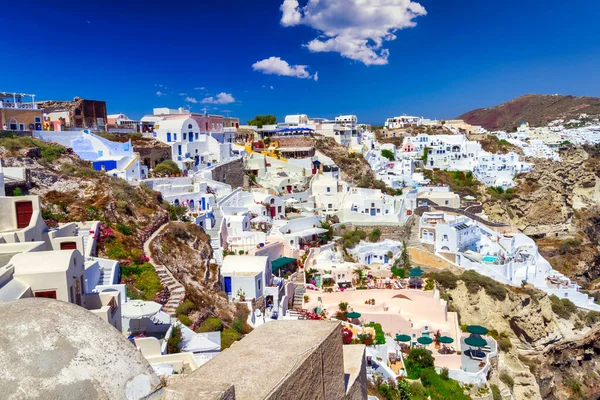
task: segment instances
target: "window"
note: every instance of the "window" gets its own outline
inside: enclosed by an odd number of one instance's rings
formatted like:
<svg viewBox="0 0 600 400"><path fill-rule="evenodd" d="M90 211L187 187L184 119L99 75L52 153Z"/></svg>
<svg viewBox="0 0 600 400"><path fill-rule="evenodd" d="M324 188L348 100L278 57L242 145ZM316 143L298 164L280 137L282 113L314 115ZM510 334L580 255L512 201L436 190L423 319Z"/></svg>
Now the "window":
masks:
<svg viewBox="0 0 600 400"><path fill-rule="evenodd" d="M449 201L447 200L445 200L445 205L449 205Z"/></svg>
<svg viewBox="0 0 600 400"><path fill-rule="evenodd" d="M177 134L173 134L174 141L177 141Z"/></svg>
<svg viewBox="0 0 600 400"><path fill-rule="evenodd" d="M328 204L328 208L331 209L332 208L332 204Z"/></svg>
<svg viewBox="0 0 600 400"><path fill-rule="evenodd" d="M331 189L330 187L327 187L327 191L328 193L332 190Z"/></svg>
<svg viewBox="0 0 600 400"><path fill-rule="evenodd" d="M448 240L448 235L444 234L443 236L443 240Z"/></svg>
<svg viewBox="0 0 600 400"><path fill-rule="evenodd" d="M56 296L56 290L50 290L48 291L39 291L34 293L34 297L47 298L54 299L58 298Z"/></svg>
<svg viewBox="0 0 600 400"><path fill-rule="evenodd" d="M278 205L277 210L280 214L282 212L282 208L283 207L279 206Z"/></svg>
<svg viewBox="0 0 600 400"><path fill-rule="evenodd" d="M261 289L261 282L260 278L257 282L257 287L260 292Z"/></svg>
<svg viewBox="0 0 600 400"><path fill-rule="evenodd" d="M183 139L185 142L186 138L186 134L184 131L183 135Z"/></svg>
<svg viewBox="0 0 600 400"><path fill-rule="evenodd" d="M192 129L192 124L189 124L188 127L188 129Z"/></svg>
<svg viewBox="0 0 600 400"><path fill-rule="evenodd" d="M182 146L180 145L178 145L178 155L182 155Z"/></svg>
<svg viewBox="0 0 600 400"><path fill-rule="evenodd" d="M371 206L372 208L376 206L375 205L374 203L371 203Z"/></svg>
<svg viewBox="0 0 600 400"><path fill-rule="evenodd" d="M199 137L199 133L197 131L195 134L195 138L197 141Z"/></svg>

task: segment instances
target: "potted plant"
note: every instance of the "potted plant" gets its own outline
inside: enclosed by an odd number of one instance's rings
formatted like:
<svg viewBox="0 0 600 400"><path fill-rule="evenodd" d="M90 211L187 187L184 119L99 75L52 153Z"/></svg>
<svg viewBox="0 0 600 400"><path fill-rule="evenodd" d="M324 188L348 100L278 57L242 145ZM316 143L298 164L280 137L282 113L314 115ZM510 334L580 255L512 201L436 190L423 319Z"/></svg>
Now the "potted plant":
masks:
<svg viewBox="0 0 600 400"><path fill-rule="evenodd" d="M237 292L238 298L239 296L239 301L245 301L245 293L243 289L241 288L239 288Z"/></svg>

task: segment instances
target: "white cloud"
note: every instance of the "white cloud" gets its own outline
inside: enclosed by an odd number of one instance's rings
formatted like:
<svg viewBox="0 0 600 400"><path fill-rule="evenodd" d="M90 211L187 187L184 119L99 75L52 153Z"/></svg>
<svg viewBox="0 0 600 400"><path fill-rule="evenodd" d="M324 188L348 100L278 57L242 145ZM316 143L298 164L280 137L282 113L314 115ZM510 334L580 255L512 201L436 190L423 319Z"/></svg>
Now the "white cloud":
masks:
<svg viewBox="0 0 600 400"><path fill-rule="evenodd" d="M202 100L202 103L207 104L228 104L233 103L236 101L234 97L230 94L228 93L222 92L213 97L214 96L207 97Z"/></svg>
<svg viewBox="0 0 600 400"><path fill-rule="evenodd" d="M316 81L318 81L319 77L318 75L318 71L314 73L313 79Z"/></svg>
<svg viewBox="0 0 600 400"><path fill-rule="evenodd" d="M272 91L274 88L274 86L271 85L270 88Z"/></svg>
<svg viewBox="0 0 600 400"><path fill-rule="evenodd" d="M287 62L279 57L273 57L275 56L256 62L252 66L255 71L259 71L265 74L295 77L303 79L308 79L313 78L306 69L307 65L291 65ZM318 76L317 73L314 74Z"/></svg>
<svg viewBox="0 0 600 400"><path fill-rule="evenodd" d="M194 104L198 103L198 100L196 98L190 97L186 97L185 100L185 102L193 103Z"/></svg>
<svg viewBox="0 0 600 400"><path fill-rule="evenodd" d="M320 36L314 39L304 46L313 52L336 52L347 58L362 62L366 65L383 65L388 64L389 50L383 47L384 42L396 40L395 31L416 26L415 18L427 14L425 8L418 3L410 0L309 0L306 6L300 8L298 0L285 0L280 8L282 12L281 25L286 26L306 25L320 32Z"/></svg>
<svg viewBox="0 0 600 400"><path fill-rule="evenodd" d="M156 96L161 97L167 94L163 93L165 92L158 91L156 92Z"/></svg>
<svg viewBox="0 0 600 400"><path fill-rule="evenodd" d="M205 87L195 87L194 90L199 90L204 91L205 89Z"/></svg>
<svg viewBox="0 0 600 400"><path fill-rule="evenodd" d="M188 94L183 92L178 94L180 95L178 96L185 96Z"/></svg>

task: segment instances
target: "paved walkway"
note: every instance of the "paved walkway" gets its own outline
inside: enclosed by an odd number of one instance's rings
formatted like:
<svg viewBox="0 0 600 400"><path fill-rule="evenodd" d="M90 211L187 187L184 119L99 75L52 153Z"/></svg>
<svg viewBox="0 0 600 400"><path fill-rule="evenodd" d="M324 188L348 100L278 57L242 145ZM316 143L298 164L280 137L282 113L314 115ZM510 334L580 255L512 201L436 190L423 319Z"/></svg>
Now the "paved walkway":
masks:
<svg viewBox="0 0 600 400"><path fill-rule="evenodd" d="M173 317L176 317L176 309L183 301L185 297L185 288L172 274L166 266L159 263L152 257L152 253L150 250L150 243L167 227L168 223L167 222L154 232L144 243L143 247L145 255L149 257L149 261L153 266L163 286L167 287L169 292L169 298L167 302L163 307L163 311Z"/></svg>

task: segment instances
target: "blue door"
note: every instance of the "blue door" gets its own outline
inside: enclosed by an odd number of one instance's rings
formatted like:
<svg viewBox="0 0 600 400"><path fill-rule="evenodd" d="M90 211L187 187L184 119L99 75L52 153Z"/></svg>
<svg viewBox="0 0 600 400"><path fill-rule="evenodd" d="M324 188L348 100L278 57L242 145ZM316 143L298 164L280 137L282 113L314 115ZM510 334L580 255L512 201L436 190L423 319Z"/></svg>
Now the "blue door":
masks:
<svg viewBox="0 0 600 400"><path fill-rule="evenodd" d="M225 293L230 294L232 293L232 286L231 277L225 277L224 280L224 289Z"/></svg>
<svg viewBox="0 0 600 400"><path fill-rule="evenodd" d="M376 214L376 210L377 209L373 208L371 210L371 216L375 216Z"/></svg>
<svg viewBox="0 0 600 400"><path fill-rule="evenodd" d="M206 210L206 200L203 196L201 199L201 206L202 210Z"/></svg>
<svg viewBox="0 0 600 400"><path fill-rule="evenodd" d="M171 142L171 133L167 133L167 142Z"/></svg>

